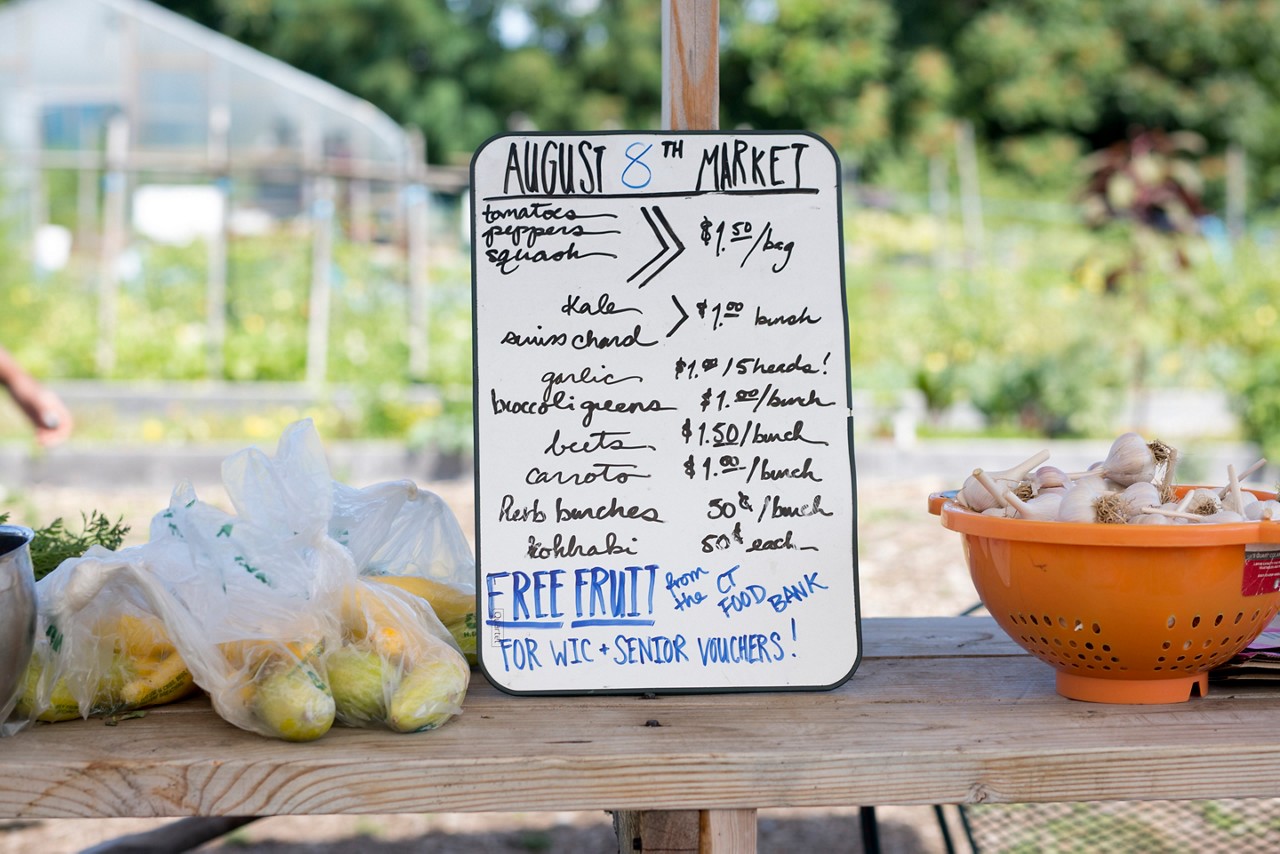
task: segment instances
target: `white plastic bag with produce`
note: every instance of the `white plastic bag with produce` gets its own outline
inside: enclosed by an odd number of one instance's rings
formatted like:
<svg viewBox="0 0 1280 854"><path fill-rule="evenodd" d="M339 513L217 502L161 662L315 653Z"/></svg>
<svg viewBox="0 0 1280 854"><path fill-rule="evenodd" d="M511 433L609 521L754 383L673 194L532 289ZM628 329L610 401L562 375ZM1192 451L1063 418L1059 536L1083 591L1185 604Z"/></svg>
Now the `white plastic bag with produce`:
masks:
<svg viewBox="0 0 1280 854"><path fill-rule="evenodd" d="M250 449L227 459L222 476L231 501L241 515L289 533L317 526L325 532L310 549L326 582L326 594L337 596L338 637L323 656L338 721L351 726L384 726L403 733L433 729L459 713L471 672L453 637L427 601L402 590L360 578L354 554L328 534L335 514L335 491L349 489L332 481L314 425L307 419L291 426L283 434L274 459ZM363 551L379 549L379 526L347 526ZM399 515L394 497L384 509L384 517L393 522Z"/></svg>
<svg viewBox="0 0 1280 854"><path fill-rule="evenodd" d="M54 722L92 716L113 717L183 698L196 690L192 675L147 597L128 572L103 576L88 596L82 595L87 570L76 569L81 559L67 560L37 583L38 638L12 718L6 724L7 731L18 731L34 721ZM131 549L115 552L95 546L85 554L92 562L107 561L121 565L143 560L143 550Z"/></svg>
<svg viewBox="0 0 1280 854"><path fill-rule="evenodd" d="M333 512L329 524L330 535L348 547L362 575L374 581L398 587L427 600L470 663L475 663L476 643L474 557L464 533L452 511L439 495L417 487L411 480L383 482L359 489L335 482Z"/></svg>

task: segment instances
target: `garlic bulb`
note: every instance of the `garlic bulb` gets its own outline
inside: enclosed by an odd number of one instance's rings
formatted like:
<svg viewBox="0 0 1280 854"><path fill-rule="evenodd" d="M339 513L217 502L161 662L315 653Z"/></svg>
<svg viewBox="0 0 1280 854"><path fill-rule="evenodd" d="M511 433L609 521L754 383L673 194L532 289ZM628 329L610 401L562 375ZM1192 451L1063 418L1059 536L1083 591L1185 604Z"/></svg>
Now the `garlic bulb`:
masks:
<svg viewBox="0 0 1280 854"><path fill-rule="evenodd" d="M1045 465L1035 470L1031 476L1031 480L1038 495L1042 490L1064 488L1071 484L1071 480L1065 471L1053 466Z"/></svg>
<svg viewBox="0 0 1280 854"><path fill-rule="evenodd" d="M977 473L981 469L975 469L975 474L967 478L957 496L965 506L977 512L981 512L991 507L1002 506L1000 497L1005 488L1013 488L1027 478L1031 471L1048 459L1049 452L1046 448L1019 464L1004 471L990 471L985 473L997 486L997 490L993 491L983 484Z"/></svg>
<svg viewBox="0 0 1280 854"><path fill-rule="evenodd" d="M1003 508L1009 506L1004 496L1007 490L1000 484L996 483L987 472L979 468L974 470L972 475L984 489L988 491L992 497L996 506Z"/></svg>
<svg viewBox="0 0 1280 854"><path fill-rule="evenodd" d="M1127 517L1141 515L1142 508L1160 504L1160 490L1152 483L1145 481L1138 481L1128 486L1119 494L1122 510Z"/></svg>
<svg viewBox="0 0 1280 854"><path fill-rule="evenodd" d="M1246 506L1244 513L1246 519L1251 521L1280 520L1280 502L1275 499L1267 499L1257 501Z"/></svg>
<svg viewBox="0 0 1280 854"><path fill-rule="evenodd" d="M1125 517L1120 507L1119 494L1111 491L1100 491L1086 487L1078 486L1061 497L1057 520L1066 522L1089 523L1100 522L1110 524L1124 523Z"/></svg>
<svg viewBox="0 0 1280 854"><path fill-rule="evenodd" d="M957 495L957 501L971 511L995 517L1081 523L1167 525L1240 523L1246 521L1280 521L1280 495L1261 501L1255 493L1242 487L1242 479L1265 465L1266 459L1259 459L1238 476L1234 466L1227 466L1227 486L1202 487L1178 486L1173 478L1178 459L1178 449L1159 441L1146 442L1137 432L1126 433L1115 439L1105 459L1092 464L1087 471L1069 473L1053 465L1043 465L1050 455L1044 449L1016 466L999 472L975 468Z"/></svg>
<svg viewBox="0 0 1280 854"><path fill-rule="evenodd" d="M1150 482L1155 475L1157 462L1155 452L1143 437L1133 431L1121 435L1113 443L1103 464L1107 477L1125 487L1139 481Z"/></svg>
<svg viewBox="0 0 1280 854"><path fill-rule="evenodd" d="M1205 516L1215 513L1222 509L1222 505L1214 490L1205 488L1197 488L1188 492L1179 503L1178 510L1182 512Z"/></svg>
<svg viewBox="0 0 1280 854"><path fill-rule="evenodd" d="M1062 499L1064 493L1054 492L1045 492L1025 501L1011 491L1007 491L1004 496L1006 500L1016 511L1019 518L1041 521L1053 521L1057 519Z"/></svg>

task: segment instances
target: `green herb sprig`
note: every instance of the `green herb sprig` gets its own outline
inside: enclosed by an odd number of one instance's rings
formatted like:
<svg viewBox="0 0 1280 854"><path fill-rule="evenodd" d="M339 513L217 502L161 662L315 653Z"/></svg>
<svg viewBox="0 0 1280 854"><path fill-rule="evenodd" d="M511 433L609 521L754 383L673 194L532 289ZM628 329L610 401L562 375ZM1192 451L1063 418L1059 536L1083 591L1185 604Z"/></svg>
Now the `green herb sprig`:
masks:
<svg viewBox="0 0 1280 854"><path fill-rule="evenodd" d="M121 517L114 522L95 509L88 516L81 514L82 524L80 532L73 532L67 528L62 518L58 518L48 525L34 530L34 536L30 545L30 553L35 579L39 580L54 570L66 559L81 556L93 545L98 545L110 550L117 550L130 530ZM0 524L8 522L9 513L1 513Z"/></svg>

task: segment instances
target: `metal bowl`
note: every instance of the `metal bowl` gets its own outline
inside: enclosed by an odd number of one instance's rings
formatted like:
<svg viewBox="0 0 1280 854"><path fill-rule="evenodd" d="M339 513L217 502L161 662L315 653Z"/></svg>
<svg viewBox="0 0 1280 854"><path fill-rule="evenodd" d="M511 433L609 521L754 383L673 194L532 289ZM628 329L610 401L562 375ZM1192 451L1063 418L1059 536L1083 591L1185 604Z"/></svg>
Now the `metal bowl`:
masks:
<svg viewBox="0 0 1280 854"><path fill-rule="evenodd" d="M34 646L37 616L36 590L29 548L34 532L29 528L11 525L0 525L0 725L6 720L16 703L22 687L23 680Z"/></svg>

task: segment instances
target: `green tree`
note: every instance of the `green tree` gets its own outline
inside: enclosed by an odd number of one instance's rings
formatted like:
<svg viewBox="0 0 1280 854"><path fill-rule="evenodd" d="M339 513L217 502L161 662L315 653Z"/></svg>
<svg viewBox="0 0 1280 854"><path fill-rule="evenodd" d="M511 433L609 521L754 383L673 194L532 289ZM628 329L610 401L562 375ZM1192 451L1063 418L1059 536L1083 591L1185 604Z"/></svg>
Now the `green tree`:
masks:
<svg viewBox="0 0 1280 854"><path fill-rule="evenodd" d="M721 10L726 32L721 52L722 104L726 128L744 125L765 129L807 129L821 134L845 157L863 161L886 151L892 138L892 41L899 25L891 4L885 0L780 0L771 4L742 4Z"/></svg>
<svg viewBox="0 0 1280 854"><path fill-rule="evenodd" d="M430 158L438 162L465 162L477 144L502 129L503 116L494 111L492 92L501 80L492 58L502 53L495 24L500 4L484 0L459 3L383 0L166 0L166 4L186 13L236 39L370 101L402 123L418 125L425 134Z"/></svg>

